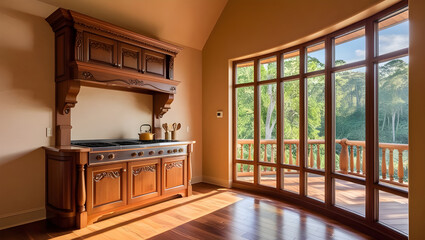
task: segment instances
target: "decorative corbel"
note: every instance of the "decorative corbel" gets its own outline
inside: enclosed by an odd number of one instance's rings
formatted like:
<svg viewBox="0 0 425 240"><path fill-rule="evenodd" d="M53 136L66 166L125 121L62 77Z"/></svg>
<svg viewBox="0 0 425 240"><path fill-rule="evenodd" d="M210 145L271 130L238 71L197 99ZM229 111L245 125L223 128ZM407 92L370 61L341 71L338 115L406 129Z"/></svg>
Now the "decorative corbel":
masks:
<svg viewBox="0 0 425 240"><path fill-rule="evenodd" d="M154 96L153 100L154 102L154 108L155 118L160 119L158 118L162 118L165 113L171 108L170 106L174 99L174 94L162 93L155 93Z"/></svg>
<svg viewBox="0 0 425 240"><path fill-rule="evenodd" d="M57 104L58 110L62 115L69 114L71 108L75 107L75 106L77 102L76 98L80 90L80 83L79 81L71 80L68 80L57 83Z"/></svg>

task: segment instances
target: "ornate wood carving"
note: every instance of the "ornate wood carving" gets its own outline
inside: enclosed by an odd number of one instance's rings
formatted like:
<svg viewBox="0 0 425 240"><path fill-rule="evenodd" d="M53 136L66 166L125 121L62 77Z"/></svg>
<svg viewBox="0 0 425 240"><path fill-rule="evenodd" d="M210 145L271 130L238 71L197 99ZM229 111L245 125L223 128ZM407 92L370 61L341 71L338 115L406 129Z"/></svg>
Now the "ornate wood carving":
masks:
<svg viewBox="0 0 425 240"><path fill-rule="evenodd" d="M120 172L118 171L112 171L108 172L103 172L95 175L93 178L94 181L97 182L101 181L103 178L108 177L115 178L119 178L120 176Z"/></svg>
<svg viewBox="0 0 425 240"><path fill-rule="evenodd" d="M183 163L181 162L174 162L170 163L167 163L166 166L166 170L171 170L173 168L178 167L176 168L181 168L183 167Z"/></svg>
<svg viewBox="0 0 425 240"><path fill-rule="evenodd" d="M168 77L169 79L173 79L174 77L174 57L169 56L168 59L169 59L168 62L168 68L169 66L168 73Z"/></svg>
<svg viewBox="0 0 425 240"><path fill-rule="evenodd" d="M138 53L133 51L126 50L124 47L122 50L122 55L126 57L130 57L136 59L138 59Z"/></svg>
<svg viewBox="0 0 425 240"><path fill-rule="evenodd" d="M85 182L84 165L77 165L77 178L78 182L77 189L77 205L78 209L77 209L79 213L86 211L85 205L86 201L86 195Z"/></svg>
<svg viewBox="0 0 425 240"><path fill-rule="evenodd" d="M156 165L151 165L149 166L145 166L137 168L132 171L133 175L136 176L140 174L142 172L155 172L156 170Z"/></svg>
<svg viewBox="0 0 425 240"><path fill-rule="evenodd" d="M159 64L163 63L164 60L162 58L154 57L156 56L147 55L146 58L146 62L149 63L149 62L156 63L161 63Z"/></svg>
<svg viewBox="0 0 425 240"><path fill-rule="evenodd" d="M90 48L99 49L101 49L109 52L112 51L113 47L114 46L105 43L91 40L89 44L90 46Z"/></svg>
<svg viewBox="0 0 425 240"><path fill-rule="evenodd" d="M76 60L81 61L83 61L83 32L79 31L76 31L75 47L76 49L75 54Z"/></svg>
<svg viewBox="0 0 425 240"><path fill-rule="evenodd" d="M69 113L71 108L75 107L75 106L77 102L76 98L80 90L80 84L78 81L68 80L64 81L57 84L58 89L57 90L57 104L58 109L62 115L68 114Z"/></svg>
<svg viewBox="0 0 425 240"><path fill-rule="evenodd" d="M154 108L155 116L157 119L162 118L165 113L170 109L170 106L174 99L174 94L159 94L159 93L154 95Z"/></svg>

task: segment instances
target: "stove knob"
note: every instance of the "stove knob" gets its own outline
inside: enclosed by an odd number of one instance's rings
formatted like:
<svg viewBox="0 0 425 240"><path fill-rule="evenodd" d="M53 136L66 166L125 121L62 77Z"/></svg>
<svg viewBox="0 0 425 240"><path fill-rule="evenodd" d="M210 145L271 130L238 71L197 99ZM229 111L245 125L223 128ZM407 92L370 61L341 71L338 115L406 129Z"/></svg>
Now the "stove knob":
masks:
<svg viewBox="0 0 425 240"><path fill-rule="evenodd" d="M160 155L164 153L164 151L163 150L159 150L158 153L159 155L160 153Z"/></svg>
<svg viewBox="0 0 425 240"><path fill-rule="evenodd" d="M173 153L173 152L171 149L166 152L169 154Z"/></svg>
<svg viewBox="0 0 425 240"><path fill-rule="evenodd" d="M152 155L156 152L153 151L149 151L149 155Z"/></svg>
<svg viewBox="0 0 425 240"><path fill-rule="evenodd" d="M131 153L132 158L133 157L136 157L138 155L136 154L138 153L135 152Z"/></svg>
<svg viewBox="0 0 425 240"><path fill-rule="evenodd" d="M177 151L177 149L173 149L173 152L176 153Z"/></svg>
<svg viewBox="0 0 425 240"><path fill-rule="evenodd" d="M138 154L139 156L143 156L144 154L144 152L139 152Z"/></svg>
<svg viewBox="0 0 425 240"><path fill-rule="evenodd" d="M100 154L96 156L96 160L100 161L104 159L104 155Z"/></svg>
<svg viewBox="0 0 425 240"><path fill-rule="evenodd" d="M181 148L180 147L179 152L183 152L184 150L185 149Z"/></svg>
<svg viewBox="0 0 425 240"><path fill-rule="evenodd" d="M115 158L115 154L114 153L110 153L108 156L108 159L112 159L111 160Z"/></svg>

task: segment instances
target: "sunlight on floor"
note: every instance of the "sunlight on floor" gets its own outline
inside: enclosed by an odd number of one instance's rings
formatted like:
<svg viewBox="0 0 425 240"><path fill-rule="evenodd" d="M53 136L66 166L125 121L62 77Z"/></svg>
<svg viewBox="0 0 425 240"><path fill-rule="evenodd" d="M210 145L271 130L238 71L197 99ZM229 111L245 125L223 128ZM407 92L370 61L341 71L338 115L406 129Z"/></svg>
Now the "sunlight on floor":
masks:
<svg viewBox="0 0 425 240"><path fill-rule="evenodd" d="M147 207L124 214L89 225L87 228L72 231L64 235L62 232L59 237L52 234L52 239L58 240L63 239L75 239L79 238L90 239L120 239L133 238L146 239L174 228L198 218L211 213L225 207L242 200L236 193L228 192L225 188L204 193L196 193L192 197L174 199L166 202Z"/></svg>

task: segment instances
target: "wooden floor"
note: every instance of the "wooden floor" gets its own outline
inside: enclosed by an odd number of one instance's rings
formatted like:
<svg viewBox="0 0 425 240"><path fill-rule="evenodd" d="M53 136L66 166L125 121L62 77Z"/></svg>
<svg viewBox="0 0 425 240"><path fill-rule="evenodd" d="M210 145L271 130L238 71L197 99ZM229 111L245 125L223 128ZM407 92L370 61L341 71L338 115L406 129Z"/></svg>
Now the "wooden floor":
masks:
<svg viewBox="0 0 425 240"><path fill-rule="evenodd" d="M381 191L379 193L379 220L380 222L405 233L408 233L408 199ZM340 180L335 180L335 193L336 205L347 210L354 212L362 216L365 216L365 187L361 185L346 181ZM307 196L320 201L324 201L324 177L316 174L308 174L307 179ZM283 189L296 193L299 193L299 174L295 173L285 174L283 184ZM276 188L276 179L275 175L263 175L260 180L260 184L271 187ZM253 183L253 177L246 176L238 179L240 180Z"/></svg>
<svg viewBox="0 0 425 240"><path fill-rule="evenodd" d="M295 239L371 239L365 235L330 219L282 202L236 190L221 188L203 183L194 185L194 196L175 199L131 212L98 222L84 229L63 231L46 224L44 220L0 231L0 240L6 240L11 239L15 240L26 239L42 240L47 239L163 239Z"/></svg>

